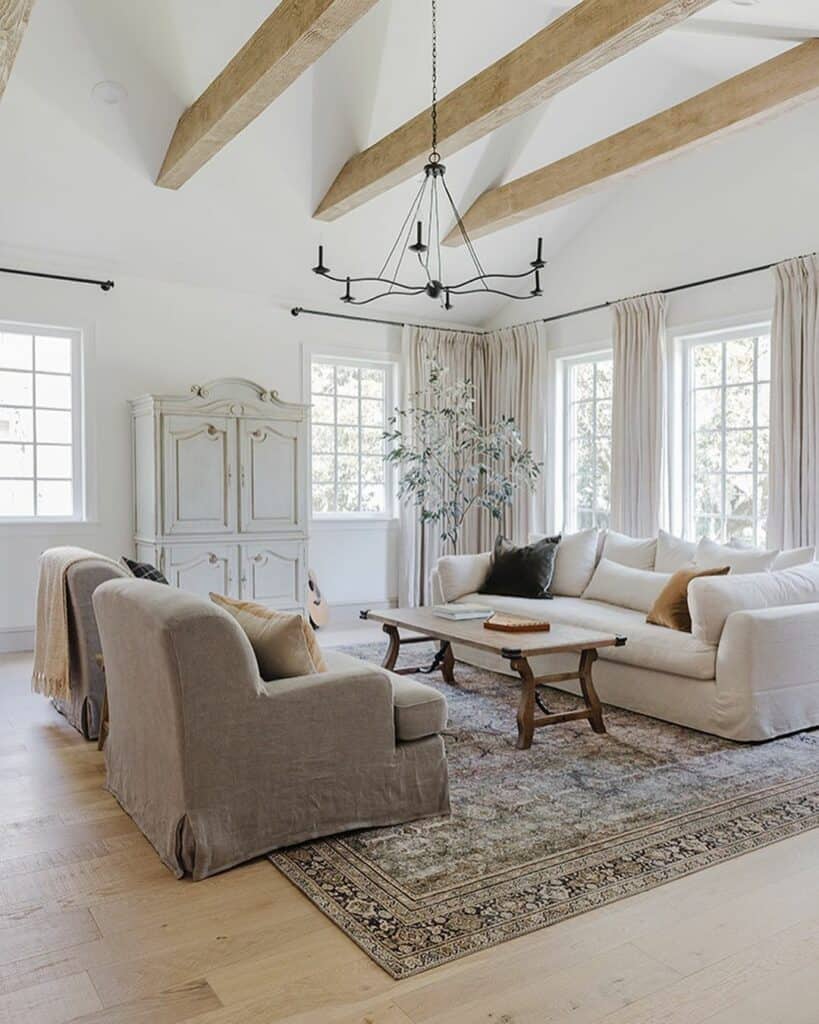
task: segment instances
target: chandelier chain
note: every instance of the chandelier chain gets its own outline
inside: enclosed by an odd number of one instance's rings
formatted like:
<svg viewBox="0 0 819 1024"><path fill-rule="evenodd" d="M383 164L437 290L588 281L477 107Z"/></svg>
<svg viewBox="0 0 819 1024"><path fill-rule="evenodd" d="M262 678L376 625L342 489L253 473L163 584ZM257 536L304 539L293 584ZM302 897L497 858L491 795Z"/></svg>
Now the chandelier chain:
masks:
<svg viewBox="0 0 819 1024"><path fill-rule="evenodd" d="M438 134L437 105L438 82L437 73L437 0L431 0L432 10L432 47L431 51L432 63L432 98L431 111L432 133L432 149L431 158L440 159L440 155L437 150Z"/></svg>

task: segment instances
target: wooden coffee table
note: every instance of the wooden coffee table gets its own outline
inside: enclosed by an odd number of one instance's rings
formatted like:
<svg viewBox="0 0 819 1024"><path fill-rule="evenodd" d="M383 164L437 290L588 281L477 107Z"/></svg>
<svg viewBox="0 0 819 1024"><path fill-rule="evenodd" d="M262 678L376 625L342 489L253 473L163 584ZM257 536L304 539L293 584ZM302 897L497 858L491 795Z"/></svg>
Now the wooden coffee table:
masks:
<svg viewBox="0 0 819 1024"><path fill-rule="evenodd" d="M427 608L399 609L361 612L362 618L380 622L389 638L389 647L382 664L384 668L403 674L440 672L445 682L454 683L454 658L451 647L453 643L492 653L508 660L523 681L517 716L519 749L527 749L531 746L535 729L573 720L588 719L593 730L598 733L606 733L601 705L593 685L592 670L599 648L625 645L626 637L562 624L553 624L551 630L528 633L507 633L485 629L482 620L452 621L436 616ZM552 713L544 705L538 692L538 686L575 679L579 681L584 701L583 707L568 712ZM402 645L438 639L440 645L431 665L425 668L394 669ZM528 662L532 657L573 652L579 655L578 671L535 676ZM399 635L402 628L416 635L409 637ZM536 706L544 713L536 717Z"/></svg>

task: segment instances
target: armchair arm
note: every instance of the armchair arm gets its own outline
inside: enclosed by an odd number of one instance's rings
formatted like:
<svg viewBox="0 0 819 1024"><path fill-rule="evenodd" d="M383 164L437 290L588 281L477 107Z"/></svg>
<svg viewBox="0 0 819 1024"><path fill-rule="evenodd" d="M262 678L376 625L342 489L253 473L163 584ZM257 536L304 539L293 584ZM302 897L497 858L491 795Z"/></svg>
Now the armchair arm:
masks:
<svg viewBox="0 0 819 1024"><path fill-rule="evenodd" d="M439 558L435 568L442 597L445 602L452 602L465 595L478 591L488 576L491 567L492 553L486 552L472 555L452 555Z"/></svg>

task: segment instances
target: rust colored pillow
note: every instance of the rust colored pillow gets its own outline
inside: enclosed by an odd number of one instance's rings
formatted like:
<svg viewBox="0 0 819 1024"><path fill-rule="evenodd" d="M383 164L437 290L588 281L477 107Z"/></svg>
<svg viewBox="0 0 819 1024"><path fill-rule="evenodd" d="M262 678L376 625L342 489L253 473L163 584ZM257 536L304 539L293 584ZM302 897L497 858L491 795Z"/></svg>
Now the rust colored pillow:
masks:
<svg viewBox="0 0 819 1024"><path fill-rule="evenodd" d="M688 585L694 578L726 575L731 570L728 566L704 570L690 569L682 569L675 572L670 578L647 615L646 622L683 632L691 632L691 618L687 599Z"/></svg>

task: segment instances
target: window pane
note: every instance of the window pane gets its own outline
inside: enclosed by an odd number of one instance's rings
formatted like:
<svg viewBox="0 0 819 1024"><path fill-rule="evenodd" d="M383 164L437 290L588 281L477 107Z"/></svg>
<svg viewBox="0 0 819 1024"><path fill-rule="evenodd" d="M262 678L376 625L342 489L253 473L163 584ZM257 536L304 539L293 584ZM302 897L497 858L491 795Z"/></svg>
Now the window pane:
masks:
<svg viewBox="0 0 819 1024"><path fill-rule="evenodd" d="M737 475L731 474L726 477L726 514L735 518L739 517L753 519L755 513L754 502L754 480L752 474Z"/></svg>
<svg viewBox="0 0 819 1024"><path fill-rule="evenodd" d="M693 367L694 387L698 388L722 385L722 346L719 342L715 344L706 344L695 346L693 350Z"/></svg>
<svg viewBox="0 0 819 1024"><path fill-rule="evenodd" d="M0 408L0 442L7 441L16 441L29 442L33 440L33 413L31 409L16 409Z"/></svg>
<svg viewBox="0 0 819 1024"><path fill-rule="evenodd" d="M744 472L752 472L754 468L755 456L754 430L726 431L726 467L727 471Z"/></svg>
<svg viewBox="0 0 819 1024"><path fill-rule="evenodd" d="M740 386L738 387L727 387L726 392L726 427L730 428L751 427L754 422L754 388L750 386Z"/></svg>
<svg viewBox="0 0 819 1024"><path fill-rule="evenodd" d="M338 395L355 396L359 394L359 369L354 367L337 366L336 370L337 391Z"/></svg>
<svg viewBox="0 0 819 1024"><path fill-rule="evenodd" d="M4 332L0 334L0 368L9 369L31 370L33 355L33 339L30 335Z"/></svg>
<svg viewBox="0 0 819 1024"><path fill-rule="evenodd" d="M712 473L719 472L722 467L722 433L718 431L706 430L700 430L695 433L693 454L695 471L699 473Z"/></svg>
<svg viewBox="0 0 819 1024"><path fill-rule="evenodd" d="M70 376L37 373L36 378L36 399L38 407L47 407L61 409L70 409L72 405L71 380Z"/></svg>
<svg viewBox="0 0 819 1024"><path fill-rule="evenodd" d="M335 445L335 432L333 426L319 426L313 425L312 430L312 446L313 452L333 452Z"/></svg>
<svg viewBox="0 0 819 1024"><path fill-rule="evenodd" d="M753 338L726 342L726 384L752 383L754 379L754 367L755 349Z"/></svg>
<svg viewBox="0 0 819 1024"><path fill-rule="evenodd" d="M568 372L567 419L565 426L566 444L564 458L570 474L567 484L566 505L567 522L571 527L581 529L607 522L610 499L610 455L612 363L610 359L593 359L571 365Z"/></svg>
<svg viewBox="0 0 819 1024"><path fill-rule="evenodd" d="M384 482L385 476L385 464L383 458L361 458L361 474L363 482L371 484L379 484Z"/></svg>
<svg viewBox="0 0 819 1024"><path fill-rule="evenodd" d="M757 495L758 505L758 510L757 514L763 519L767 518L768 510L769 484L767 475L758 477L758 491Z"/></svg>
<svg viewBox="0 0 819 1024"><path fill-rule="evenodd" d="M367 369L362 369L360 373L361 387L361 393L362 397L379 399L383 400L384 396L384 384L385 372L381 370Z"/></svg>
<svg viewBox="0 0 819 1024"><path fill-rule="evenodd" d="M722 429L722 389L712 389L700 390L695 392L695 429Z"/></svg>
<svg viewBox="0 0 819 1024"><path fill-rule="evenodd" d="M333 455L317 454L313 454L312 461L312 477L315 482L333 482L335 473L335 459Z"/></svg>
<svg viewBox="0 0 819 1024"><path fill-rule="evenodd" d="M612 408L610 400L606 400L597 402L597 433L598 437L610 437L612 416L611 411Z"/></svg>
<svg viewBox="0 0 819 1024"><path fill-rule="evenodd" d="M354 512L359 511L359 497L358 486L355 484L339 484L337 492L337 512Z"/></svg>
<svg viewBox="0 0 819 1024"><path fill-rule="evenodd" d="M0 516L34 516L34 481L21 481L0 479Z"/></svg>
<svg viewBox="0 0 819 1024"><path fill-rule="evenodd" d="M312 499L313 511L316 513L328 513L337 511L335 503L335 495L333 485L318 485L314 484L312 488Z"/></svg>
<svg viewBox="0 0 819 1024"><path fill-rule="evenodd" d="M0 405L7 406L31 406L33 402L33 379L31 373L0 370Z"/></svg>
<svg viewBox="0 0 819 1024"><path fill-rule="evenodd" d="M573 413L572 436L576 438L585 438L591 436L594 428L594 403L590 401L588 402L576 403L573 407Z"/></svg>
<svg viewBox="0 0 819 1024"><path fill-rule="evenodd" d="M758 349L758 368L757 375L759 381L770 381L770 337L766 335L759 338L757 343Z"/></svg>
<svg viewBox="0 0 819 1024"><path fill-rule="evenodd" d="M767 473L769 469L769 434L768 430L757 430L757 468L759 473Z"/></svg>
<svg viewBox="0 0 819 1024"><path fill-rule="evenodd" d="M577 507L589 508L593 506L594 498L594 481L595 459L593 441L585 438L576 440L574 452L575 458L575 469L573 501Z"/></svg>
<svg viewBox="0 0 819 1024"><path fill-rule="evenodd" d="M385 489L383 485L365 485L362 487L361 504L362 511L374 513L384 512L386 507L385 496Z"/></svg>
<svg viewBox="0 0 819 1024"><path fill-rule="evenodd" d="M717 540L722 540L722 520L714 517L704 516L698 516L695 521L695 532L698 537L702 536Z"/></svg>
<svg viewBox="0 0 819 1024"><path fill-rule="evenodd" d="M311 389L314 394L332 394L335 388L334 375L334 369L332 365L326 364L313 363L311 371Z"/></svg>
<svg viewBox="0 0 819 1024"><path fill-rule="evenodd" d="M72 475L72 450L70 446L54 445L37 445L37 472L39 477L46 477L70 479Z"/></svg>
<svg viewBox="0 0 819 1024"><path fill-rule="evenodd" d="M758 411L758 425L765 426L769 425L770 411L770 386L767 382L758 386L758 399L757 403Z"/></svg>
<svg viewBox="0 0 819 1024"><path fill-rule="evenodd" d="M72 440L72 425L70 412L51 411L36 409L37 438L38 442L47 442L65 444L70 444Z"/></svg>
<svg viewBox="0 0 819 1024"><path fill-rule="evenodd" d="M361 400L361 424L368 426L383 426L384 409L383 402L371 400Z"/></svg>
<svg viewBox="0 0 819 1024"><path fill-rule="evenodd" d="M363 454L376 454L383 455L384 447L383 433L381 429L362 428L361 433L361 450Z"/></svg>
<svg viewBox="0 0 819 1024"><path fill-rule="evenodd" d="M590 362L576 365L573 372L573 400L580 401L587 399L592 399L594 395L594 364Z"/></svg>
<svg viewBox="0 0 819 1024"><path fill-rule="evenodd" d="M359 404L358 399L352 398L337 398L337 407L336 414L338 424L353 425L358 423L359 419Z"/></svg>
<svg viewBox="0 0 819 1024"><path fill-rule="evenodd" d="M357 427L340 427L336 428L336 439L337 449L340 453L349 454L358 454L359 448L359 431Z"/></svg>
<svg viewBox="0 0 819 1024"><path fill-rule="evenodd" d="M35 340L35 362L37 370L42 372L71 373L71 339L60 337L37 336Z"/></svg>
<svg viewBox="0 0 819 1024"><path fill-rule="evenodd" d="M357 483L358 479L359 461L357 456L339 455L337 459L337 471L339 483Z"/></svg>
<svg viewBox="0 0 819 1024"><path fill-rule="evenodd" d="M608 361L601 361L596 364L596 385L598 398L610 398L612 393L612 363L609 359Z"/></svg>
<svg viewBox="0 0 819 1024"><path fill-rule="evenodd" d="M33 477L34 467L34 449L32 445L12 444L0 444L0 477Z"/></svg>
<svg viewBox="0 0 819 1024"><path fill-rule="evenodd" d="M722 513L722 479L720 475L710 474L697 475L695 487L695 512L696 516L711 515L718 515Z"/></svg>
<svg viewBox="0 0 819 1024"><path fill-rule="evenodd" d="M72 485L70 481L47 481L39 480L37 486L37 510L39 515L58 516L70 516L73 511Z"/></svg>
<svg viewBox="0 0 819 1024"><path fill-rule="evenodd" d="M335 413L334 399L331 397L321 396L313 396L312 401L312 417L313 423L325 423L329 424L334 423Z"/></svg>
<svg viewBox="0 0 819 1024"><path fill-rule="evenodd" d="M756 539L755 534L754 524L752 520L728 518L726 528L726 536L728 540L751 546L755 544Z"/></svg>

